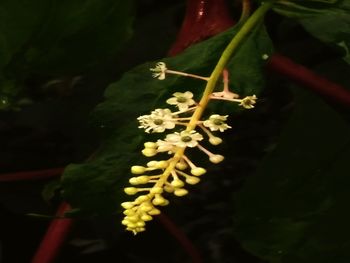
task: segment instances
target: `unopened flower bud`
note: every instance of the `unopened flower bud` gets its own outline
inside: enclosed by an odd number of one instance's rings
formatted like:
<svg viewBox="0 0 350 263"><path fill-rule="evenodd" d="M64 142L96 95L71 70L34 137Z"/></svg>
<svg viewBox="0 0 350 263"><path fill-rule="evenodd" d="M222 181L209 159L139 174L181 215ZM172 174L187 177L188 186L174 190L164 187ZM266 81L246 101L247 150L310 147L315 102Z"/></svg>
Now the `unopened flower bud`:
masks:
<svg viewBox="0 0 350 263"><path fill-rule="evenodd" d="M178 179L176 179L172 181L171 184L172 186L176 188L180 188L184 186L184 182Z"/></svg>
<svg viewBox="0 0 350 263"><path fill-rule="evenodd" d="M121 223L124 225L128 225L130 222L128 220L124 219L124 221L123 219Z"/></svg>
<svg viewBox="0 0 350 263"><path fill-rule="evenodd" d="M213 145L218 145L222 143L222 139L218 137L213 137L215 136L209 138L209 142Z"/></svg>
<svg viewBox="0 0 350 263"><path fill-rule="evenodd" d="M136 232L138 233L134 233L135 235L140 232L146 231L146 228L142 227L138 227L137 229L136 227Z"/></svg>
<svg viewBox="0 0 350 263"><path fill-rule="evenodd" d="M147 148L153 148L153 149L157 148L157 144L154 142L146 142L145 144L144 142L144 147Z"/></svg>
<svg viewBox="0 0 350 263"><path fill-rule="evenodd" d="M151 221L152 220L152 216L145 214L141 216L141 220L146 221Z"/></svg>
<svg viewBox="0 0 350 263"><path fill-rule="evenodd" d="M218 163L222 162L224 160L224 156L217 154L215 155L210 156L209 160L213 163L217 164Z"/></svg>
<svg viewBox="0 0 350 263"><path fill-rule="evenodd" d="M186 176L186 183L193 185L194 185L200 182L200 179L197 177L192 176L188 176L187 178Z"/></svg>
<svg viewBox="0 0 350 263"><path fill-rule="evenodd" d="M148 212L152 210L154 208L152 204L150 202L149 204L145 203L147 204L143 204L140 206L140 210L144 212Z"/></svg>
<svg viewBox="0 0 350 263"><path fill-rule="evenodd" d="M195 175L196 176L200 176L206 173L206 169L200 167L196 167L196 168L191 169L191 174Z"/></svg>
<svg viewBox="0 0 350 263"><path fill-rule="evenodd" d="M156 167L156 168L160 169L164 169L168 167L169 163L168 165L168 162L163 160L164 161L161 161L157 162Z"/></svg>
<svg viewBox="0 0 350 263"><path fill-rule="evenodd" d="M143 175L144 176L140 176L136 177L136 178L138 182L138 184L144 184L148 183L150 179L149 176Z"/></svg>
<svg viewBox="0 0 350 263"><path fill-rule="evenodd" d="M139 216L138 215L134 215L132 216L127 216L126 219L127 220L133 223L140 221L139 220Z"/></svg>
<svg viewBox="0 0 350 263"><path fill-rule="evenodd" d="M128 188L124 188L124 192L129 195L133 195L137 193L138 191L138 189L134 187L126 187Z"/></svg>
<svg viewBox="0 0 350 263"><path fill-rule="evenodd" d="M137 225L131 222L129 222L127 226L128 226L129 229L135 228L136 226Z"/></svg>
<svg viewBox="0 0 350 263"><path fill-rule="evenodd" d="M184 162L179 162L176 164L176 168L180 170L184 170L189 166Z"/></svg>
<svg viewBox="0 0 350 263"><path fill-rule="evenodd" d="M127 216L130 216L135 214L135 212L129 209L125 209L127 210L123 211L123 214Z"/></svg>
<svg viewBox="0 0 350 263"><path fill-rule="evenodd" d="M149 200L149 197L146 195L142 195L138 197L137 197L135 201L136 203L140 204Z"/></svg>
<svg viewBox="0 0 350 263"><path fill-rule="evenodd" d="M137 227L144 227L145 226L145 222L143 221L138 221L136 224Z"/></svg>
<svg viewBox="0 0 350 263"><path fill-rule="evenodd" d="M155 208L154 208L147 213L150 215L159 215L161 213L159 209Z"/></svg>
<svg viewBox="0 0 350 263"><path fill-rule="evenodd" d="M139 183L137 177L133 177L129 179L129 183L132 185L138 185Z"/></svg>
<svg viewBox="0 0 350 263"><path fill-rule="evenodd" d="M174 187L171 186L171 185L168 185L164 186L164 191L169 192L167 193L172 193L174 191Z"/></svg>
<svg viewBox="0 0 350 263"><path fill-rule="evenodd" d="M146 148L142 150L142 154L146 156L147 157L152 157L156 155L157 153L157 151L155 149L151 148Z"/></svg>
<svg viewBox="0 0 350 263"><path fill-rule="evenodd" d="M131 173L136 174L141 174L145 172L146 170L146 168L142 166L132 166L131 169Z"/></svg>
<svg viewBox="0 0 350 263"><path fill-rule="evenodd" d="M156 161L152 160L154 161L149 161L147 164L148 167L155 167L157 165L158 161Z"/></svg>
<svg viewBox="0 0 350 263"><path fill-rule="evenodd" d="M161 206L165 206L169 205L170 202L169 201L165 199L165 200L161 205Z"/></svg>
<svg viewBox="0 0 350 263"><path fill-rule="evenodd" d="M179 196L183 196L188 194L188 191L186 189L180 188L182 189L177 189L174 191L174 195Z"/></svg>
<svg viewBox="0 0 350 263"><path fill-rule="evenodd" d="M153 187L150 191L150 193L155 194L161 194L163 192L163 188L159 187Z"/></svg>
<svg viewBox="0 0 350 263"><path fill-rule="evenodd" d="M134 206L133 202L124 202L120 205L125 209L129 209L133 207Z"/></svg>
<svg viewBox="0 0 350 263"><path fill-rule="evenodd" d="M165 199L161 196L160 195L156 197L152 200L152 203L155 205L162 205L166 203L166 199Z"/></svg>

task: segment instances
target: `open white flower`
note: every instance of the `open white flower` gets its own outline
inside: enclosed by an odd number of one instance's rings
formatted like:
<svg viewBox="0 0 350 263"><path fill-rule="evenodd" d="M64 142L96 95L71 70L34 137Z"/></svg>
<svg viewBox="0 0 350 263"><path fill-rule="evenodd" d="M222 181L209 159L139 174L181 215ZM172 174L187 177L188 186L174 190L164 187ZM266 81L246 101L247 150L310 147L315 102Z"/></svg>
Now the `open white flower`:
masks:
<svg viewBox="0 0 350 263"><path fill-rule="evenodd" d="M179 133L177 132L170 134L167 135L165 141L170 143L175 146L183 148L186 147L190 147L192 148L197 146L198 145L198 141L201 141L203 138L203 136L197 132L193 130L191 131L183 131Z"/></svg>
<svg viewBox="0 0 350 263"><path fill-rule="evenodd" d="M257 95L252 95L254 96L247 96L241 100L241 101L239 105L247 109L251 109L254 108L254 104L256 104L257 97L255 96Z"/></svg>
<svg viewBox="0 0 350 263"><path fill-rule="evenodd" d="M226 130L226 129L233 128L225 123L225 122L227 119L228 115L222 116L223 115L213 114L215 115L211 115L207 121L206 119L203 123L204 126L209 128L211 131L215 131L220 130L220 132L222 132Z"/></svg>
<svg viewBox="0 0 350 263"><path fill-rule="evenodd" d="M179 111L184 111L188 109L189 107L190 106L195 104L195 101L191 98L193 98L193 93L188 91L187 91L183 93L179 92L174 93L172 98L168 99L166 102L171 105L175 105L181 110Z"/></svg>
<svg viewBox="0 0 350 263"><path fill-rule="evenodd" d="M168 109L157 109L153 111L152 111L150 115L144 115L137 118L138 119L140 124L139 128L144 128L147 133L154 132L160 133L165 131L165 129L172 129L174 128L176 124L171 111Z"/></svg>
<svg viewBox="0 0 350 263"><path fill-rule="evenodd" d="M157 63L155 68L150 68L151 71L154 72L152 75L154 78L158 78L160 80L164 80L165 78L166 73L167 69L166 64L163 62L159 62Z"/></svg>

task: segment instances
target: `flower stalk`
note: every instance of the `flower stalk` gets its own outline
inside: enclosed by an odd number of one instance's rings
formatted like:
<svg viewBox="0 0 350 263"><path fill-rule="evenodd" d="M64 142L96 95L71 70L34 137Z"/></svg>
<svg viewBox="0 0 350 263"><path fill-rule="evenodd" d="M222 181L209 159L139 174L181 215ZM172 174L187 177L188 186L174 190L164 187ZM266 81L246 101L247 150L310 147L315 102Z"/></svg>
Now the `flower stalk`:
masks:
<svg viewBox="0 0 350 263"><path fill-rule="evenodd" d="M222 139L212 134L212 132L222 132L232 127L226 124L228 115L222 116L218 114L213 114L206 120L201 120L203 113L211 99L221 99L239 103L239 105L247 109L253 108L256 100L256 95L248 96L242 99L238 99L239 95L228 91L228 72L223 69L236 50L249 33L259 24L265 14L271 7L270 2L261 6L243 25L226 48L209 78L168 69L164 62L157 63L155 68L151 69L154 77L163 80L167 74L175 74L207 81L206 87L198 104L195 100L193 95L189 90L183 93L177 92L165 102L178 108L178 112L172 112L168 109L156 109L149 114L138 117L140 124L139 128L143 128L148 133L159 133L176 128L177 124L186 128L166 135L165 139L154 142L145 142L142 152L145 156L150 157L160 154L168 153L171 157L165 160L148 162L147 167L141 166L132 166L131 172L139 176L131 178L130 182L133 186L124 188L125 194L132 195L147 192L138 196L134 201L122 203L125 217L122 222L128 230L136 234L145 230L145 222L151 220L153 216L159 214L160 210L155 206L166 206L170 202L164 197L168 192L178 196L188 195L188 190L184 189L185 183L195 184L200 181L199 177L206 173L206 169L195 165L185 153L186 148L196 148L208 156L211 163L218 163L224 160L224 156L213 153L199 143L205 139L196 129L197 125L209 138L210 144L215 145L222 143ZM214 88L223 72L224 89L220 96L213 94Z"/></svg>

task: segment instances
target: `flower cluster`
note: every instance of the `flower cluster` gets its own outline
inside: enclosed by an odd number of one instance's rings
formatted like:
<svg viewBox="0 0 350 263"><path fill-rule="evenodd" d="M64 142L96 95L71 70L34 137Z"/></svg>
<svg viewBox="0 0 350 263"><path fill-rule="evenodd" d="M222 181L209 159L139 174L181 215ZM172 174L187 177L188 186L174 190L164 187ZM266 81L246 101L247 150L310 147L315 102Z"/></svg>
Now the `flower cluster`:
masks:
<svg viewBox="0 0 350 263"><path fill-rule="evenodd" d="M145 230L145 222L152 220L153 216L160 213L159 206L165 206L169 204L167 197L171 194L179 197L189 194L185 184L194 185L200 182L200 177L207 172L205 168L195 165L185 153L187 148L196 148L208 156L209 161L216 164L224 160L224 156L213 153L203 146L206 137L211 145L219 145L223 140L211 132L223 132L231 127L226 123L228 115L211 114L206 120L201 120L200 114L196 114L201 105L194 100L193 92L188 91L184 92L176 92L166 102L170 105L177 107L177 111L172 112L169 108L156 109L148 115L143 115L138 118L140 128L144 129L148 133L161 133L169 130L176 129L175 131L166 135L163 139L159 139L155 142L145 142L142 154L150 158L159 154L160 160L149 161L145 166L136 165L131 167L131 173L135 175L128 181L132 186L124 188L125 193L129 195L138 195L134 200L122 203L125 216L122 223L127 229L135 234ZM249 109L254 107L256 96L249 96L239 100L238 95L228 91L228 79L224 73L224 90L219 93L212 93L209 99L222 99L237 102L243 107ZM168 70L164 62L159 62L153 70L153 77L163 80L168 72L174 74L178 71ZM208 78L180 72L179 74L205 80Z"/></svg>

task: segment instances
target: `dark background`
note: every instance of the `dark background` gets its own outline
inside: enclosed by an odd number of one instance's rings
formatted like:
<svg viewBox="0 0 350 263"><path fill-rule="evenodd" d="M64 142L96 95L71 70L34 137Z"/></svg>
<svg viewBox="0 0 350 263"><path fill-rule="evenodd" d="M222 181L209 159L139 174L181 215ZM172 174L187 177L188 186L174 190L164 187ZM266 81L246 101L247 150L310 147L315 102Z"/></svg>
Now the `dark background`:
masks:
<svg viewBox="0 0 350 263"><path fill-rule="evenodd" d="M103 92L108 84L118 79L122 73L143 62L164 57L175 39L185 13L185 1L163 1L141 0L136 2L132 36L117 59L103 63L83 73L75 86L61 84L51 87L49 91L33 93L35 103L24 107L19 111L0 111L0 135L1 139L0 156L1 173L35 170L57 167L63 167L72 162L82 162L90 156L99 143L94 130L88 123L89 112L103 99ZM235 159L225 162L218 171L221 180L215 179L216 174L210 175L199 186L192 189L190 196L180 200L173 200L171 206L164 211L189 237L198 248L206 262L235 263L254 263L263 262L243 250L234 237L232 229L235 211L231 201L232 193L239 189L246 178L253 173L262 157L273 147L284 124L293 109L293 96L289 89L289 82L274 74L267 73L268 87L263 94L264 102L253 114L245 113L237 117L233 117L234 129L229 133L227 145L231 145L237 155ZM118 220L113 215L106 217L77 219L57 262L189 262L188 256L177 242L157 220L151 221L146 232L135 237L121 231ZM26 213L34 213L52 215L59 201L55 198L48 203L43 200L41 193L44 186L52 180L39 180L41 181L0 183L0 212L1 222L0 229L1 263L29 262L35 251L49 223L48 219L30 217ZM270 35L274 41L277 50L312 68L318 68L322 72L322 65L333 61L340 56L336 51L308 35L300 26L288 19L283 19L277 15L270 15L267 20ZM233 16L238 16L234 4L230 4L230 11ZM337 106L332 105L344 115L348 112ZM331 79L334 72L323 70Z"/></svg>

